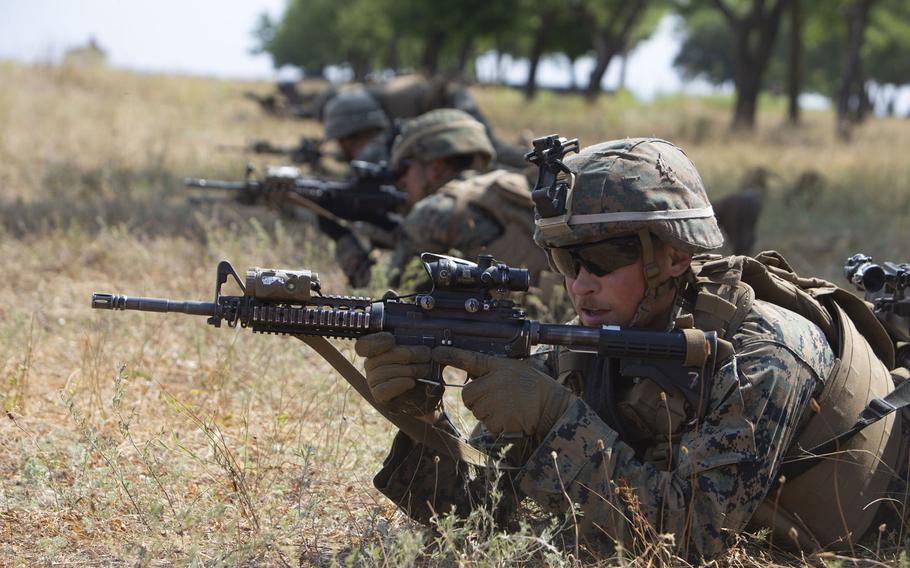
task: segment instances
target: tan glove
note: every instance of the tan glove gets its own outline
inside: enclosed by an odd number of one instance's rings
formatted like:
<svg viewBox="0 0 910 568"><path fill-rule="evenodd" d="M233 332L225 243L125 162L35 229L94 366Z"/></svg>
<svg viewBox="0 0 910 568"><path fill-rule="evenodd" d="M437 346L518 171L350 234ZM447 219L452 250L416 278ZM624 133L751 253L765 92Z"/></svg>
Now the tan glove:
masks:
<svg viewBox="0 0 910 568"><path fill-rule="evenodd" d="M533 436L543 437L551 430L559 418L577 397L551 377L535 368L525 361L495 357L474 352L448 347L435 347L432 352L433 360L441 364L463 369L474 378L465 385L462 396L465 405L491 433L518 432Z"/></svg>
<svg viewBox="0 0 910 568"><path fill-rule="evenodd" d="M411 346L397 345L394 336L387 332L380 332L359 338L355 344L355 352L366 359L364 366L367 383L374 398L388 407L391 411L414 416L423 416L432 412L439 406L444 388L440 385L431 385L415 380L429 377L431 369L431 349L426 346Z"/></svg>

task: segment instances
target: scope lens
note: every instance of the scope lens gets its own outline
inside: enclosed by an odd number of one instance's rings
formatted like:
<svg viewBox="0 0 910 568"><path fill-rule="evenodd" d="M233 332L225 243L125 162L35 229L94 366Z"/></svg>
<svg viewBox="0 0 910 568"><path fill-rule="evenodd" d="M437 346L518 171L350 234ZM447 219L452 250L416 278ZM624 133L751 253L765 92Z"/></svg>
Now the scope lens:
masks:
<svg viewBox="0 0 910 568"><path fill-rule="evenodd" d="M867 291L876 292L882 289L885 283L886 277L884 269L877 265L873 264L867 264L865 268L861 267L861 272L860 277L862 285Z"/></svg>

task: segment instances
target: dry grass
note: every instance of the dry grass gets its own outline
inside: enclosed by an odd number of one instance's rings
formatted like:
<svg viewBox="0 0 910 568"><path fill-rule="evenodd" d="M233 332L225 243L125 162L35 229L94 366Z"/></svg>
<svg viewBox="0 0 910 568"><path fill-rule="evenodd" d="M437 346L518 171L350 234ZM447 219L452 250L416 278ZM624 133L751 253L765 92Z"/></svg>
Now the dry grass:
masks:
<svg viewBox="0 0 910 568"><path fill-rule="evenodd" d="M442 525L444 539L426 548L432 537L409 525L371 485L392 435L391 428L336 377L330 368L296 340L207 327L202 318L129 313L99 313L89 310L89 292L106 291L191 299L210 298L217 260L228 258L237 266L311 267L319 270L326 290L342 290L344 279L332 266L328 244L308 226L281 220L265 210L227 207L188 209L179 181L184 175L240 176L242 158L214 151L217 143L240 143L260 137L291 144L303 133L318 134L315 125L271 120L239 94L251 85L182 77L146 76L104 69L0 65L0 98L0 256L8 267L0 285L0 443L0 565L285 565L540 564L576 566L583 560L553 549L542 534L527 527L519 537L475 536L470 525ZM516 135L530 116L530 129L580 135L584 141L644 132L682 141L718 193L730 191L745 168L765 163L788 179L807 166L824 171L832 186L813 212L801 212L781 204L782 184L773 190L760 244L780 246L806 272L818 271L836 279L845 256L860 248L881 258L906 256L910 166L901 152L910 127L897 121L869 124L851 147L837 144L828 136L829 116L813 115L805 132L791 133L768 122L754 141L734 142L724 134L726 111L718 103L678 100L642 105L623 99L604 99L593 109L574 99L559 102L547 95L520 114L515 93L482 91L479 100L503 134ZM737 547L724 562L735 567L802 561L767 555L761 544ZM603 565L656 565L669 558L659 550L646 557L592 559ZM879 553L881 561L897 566L890 553Z"/></svg>

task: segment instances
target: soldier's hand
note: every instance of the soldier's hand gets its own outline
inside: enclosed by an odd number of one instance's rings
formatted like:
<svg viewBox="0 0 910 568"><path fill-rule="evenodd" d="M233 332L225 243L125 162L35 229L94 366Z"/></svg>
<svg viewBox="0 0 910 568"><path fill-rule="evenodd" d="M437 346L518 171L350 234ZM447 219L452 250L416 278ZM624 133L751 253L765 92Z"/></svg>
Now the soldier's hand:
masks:
<svg viewBox="0 0 910 568"><path fill-rule="evenodd" d="M435 347L431 357L438 363L462 369L475 378L465 385L462 394L463 402L491 433L520 432L532 436L543 437L550 431L575 398L574 394L551 377L535 368L526 361L494 357L474 352L448 347Z"/></svg>
<svg viewBox="0 0 910 568"><path fill-rule="evenodd" d="M416 381L430 376L431 366L431 349L426 346L415 346L397 345L394 336L387 332L381 332L359 338L355 344L355 352L366 359L364 366L367 382L372 394L376 400L386 405L391 411L414 416L425 416L435 411L440 405L443 389L442 385L431 385Z"/></svg>

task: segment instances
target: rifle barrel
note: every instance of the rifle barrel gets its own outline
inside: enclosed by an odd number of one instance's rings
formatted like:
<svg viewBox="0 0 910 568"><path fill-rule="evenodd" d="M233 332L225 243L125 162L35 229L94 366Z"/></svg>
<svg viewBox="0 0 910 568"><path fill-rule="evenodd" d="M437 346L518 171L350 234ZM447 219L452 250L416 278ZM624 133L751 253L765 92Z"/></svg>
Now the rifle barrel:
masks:
<svg viewBox="0 0 910 568"><path fill-rule="evenodd" d="M685 361L687 353L687 342L681 332L664 332L608 327L600 328L553 324L540 324L538 344L568 346L576 350L596 352L608 357L631 357L652 358L677 361Z"/></svg>
<svg viewBox="0 0 910 568"><path fill-rule="evenodd" d="M218 305L213 302L191 301L176 301L162 298L134 297L102 293L92 293L92 309L121 310L134 310L166 313L167 312L175 312L195 315L214 316L218 309Z"/></svg>
<svg viewBox="0 0 910 568"><path fill-rule="evenodd" d="M184 178L184 185L187 187L194 187L210 189L237 190L242 190L252 186L251 185L257 182L237 181L232 181L214 180L199 178Z"/></svg>

